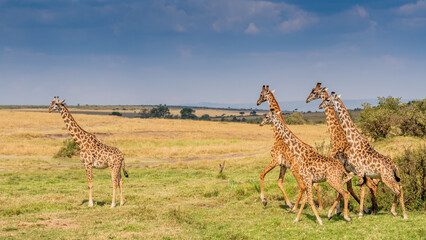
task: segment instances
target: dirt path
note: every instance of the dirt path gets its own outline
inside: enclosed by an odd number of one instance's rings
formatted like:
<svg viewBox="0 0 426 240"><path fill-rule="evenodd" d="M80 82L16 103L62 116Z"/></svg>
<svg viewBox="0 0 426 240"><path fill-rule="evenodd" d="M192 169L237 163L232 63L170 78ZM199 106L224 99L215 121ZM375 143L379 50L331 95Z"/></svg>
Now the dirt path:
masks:
<svg viewBox="0 0 426 240"><path fill-rule="evenodd" d="M132 158L126 159L126 166L155 166L163 164L167 164L180 162L203 161L226 160L248 157L264 154L264 152L253 153L225 154L214 156L202 158L174 159L156 159L136 158ZM30 168L34 169L36 168L40 169L65 168L82 167L82 165L79 161L74 164L62 165L31 165L9 166L0 166L0 170L22 169L26 169ZM5 158L12 159L37 158L42 158L44 159L52 157L48 156L14 156L0 155L0 161ZM140 162L132 163L132 160L145 161L147 162Z"/></svg>

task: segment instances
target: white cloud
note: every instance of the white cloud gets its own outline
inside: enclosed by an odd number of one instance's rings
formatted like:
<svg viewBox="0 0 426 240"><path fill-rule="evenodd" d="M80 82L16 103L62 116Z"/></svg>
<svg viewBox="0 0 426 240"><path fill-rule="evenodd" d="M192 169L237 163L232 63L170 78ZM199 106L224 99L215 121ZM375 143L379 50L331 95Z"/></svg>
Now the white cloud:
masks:
<svg viewBox="0 0 426 240"><path fill-rule="evenodd" d="M293 32L300 30L309 25L317 22L318 18L309 15L304 13L301 14L288 20L282 22L279 27L279 30L286 33Z"/></svg>
<svg viewBox="0 0 426 240"><path fill-rule="evenodd" d="M406 15L417 14L415 13L425 12L426 10L426 0L420 0L413 4L406 4L398 8L398 13Z"/></svg>
<svg viewBox="0 0 426 240"><path fill-rule="evenodd" d="M247 34L257 34L259 31L257 27L256 27L254 23L251 22L247 28L244 32Z"/></svg>
<svg viewBox="0 0 426 240"><path fill-rule="evenodd" d="M361 6L357 5L354 8L355 13L362 18L366 18L370 15L369 14L365 8Z"/></svg>

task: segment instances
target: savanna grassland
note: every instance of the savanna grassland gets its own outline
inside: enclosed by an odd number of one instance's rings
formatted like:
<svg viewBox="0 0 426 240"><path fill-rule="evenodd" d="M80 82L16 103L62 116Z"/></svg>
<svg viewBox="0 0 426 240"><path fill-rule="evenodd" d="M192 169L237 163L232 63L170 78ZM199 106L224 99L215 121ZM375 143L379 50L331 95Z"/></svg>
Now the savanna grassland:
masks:
<svg viewBox="0 0 426 240"><path fill-rule="evenodd" d="M270 172L265 179L268 204L265 208L260 201L259 174L270 161L269 151L273 143L272 127L243 123L161 119L145 119L98 115L73 114L82 128L97 135L100 140L107 144L118 147L126 156L126 164L130 177L125 179L124 185L125 205L110 209L112 193L111 178L108 170L94 170L93 195L96 206L87 208L88 195L85 171L78 158L64 159L52 157L61 147L68 134L60 114L21 109L17 110L2 109L0 115L0 239L142 239L337 239L425 239L426 214L422 211L408 211L408 220L391 216L388 211L381 210L378 215L364 215L364 219L357 219L357 204L352 199L350 205L352 223L345 222L341 216L326 221L327 210L335 195L328 185L321 183L321 193L324 198L325 209L319 211L325 225L318 225L309 206L305 208L300 222L293 223L295 216L286 205L276 183L279 172L278 168ZM329 135L325 124L312 125L290 125L291 130L300 138L325 154L329 149ZM397 156L406 148L424 144L424 139L409 137L397 137L374 143L378 151L392 157ZM292 175L288 170L283 184L290 199L294 201L299 190ZM223 174L218 174L219 166L224 160L226 163ZM399 206L396 211L401 214ZM367 199L367 206L371 205Z"/></svg>

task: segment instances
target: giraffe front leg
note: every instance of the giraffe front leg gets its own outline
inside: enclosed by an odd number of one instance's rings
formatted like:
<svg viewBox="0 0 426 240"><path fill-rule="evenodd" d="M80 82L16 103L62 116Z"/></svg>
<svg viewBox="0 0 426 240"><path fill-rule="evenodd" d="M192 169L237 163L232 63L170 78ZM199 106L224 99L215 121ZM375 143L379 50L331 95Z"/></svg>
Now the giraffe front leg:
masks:
<svg viewBox="0 0 426 240"><path fill-rule="evenodd" d="M305 195L304 199L303 199L298 213L295 220L294 221L294 222L298 222L300 219L301 214L303 210L307 200L307 195ZM303 192L302 193L303 195Z"/></svg>
<svg viewBox="0 0 426 240"><path fill-rule="evenodd" d="M270 171L278 165L274 158L267 167L261 172L260 177L261 199L264 206L268 205L267 204L267 201L265 197L264 196L264 176Z"/></svg>
<svg viewBox="0 0 426 240"><path fill-rule="evenodd" d="M89 193L89 198L88 207L92 207L93 206L92 193L92 187L93 189L92 182L92 165L88 164L85 164L86 174L88 183Z"/></svg>
<svg viewBox="0 0 426 240"><path fill-rule="evenodd" d="M319 204L318 208L319 210L323 210L323 206L322 203L319 189L319 185L318 183L314 183L313 185L316 191L318 199L318 204Z"/></svg>
<svg viewBox="0 0 426 240"><path fill-rule="evenodd" d="M321 218L320 218L315 205L313 201L312 192L312 183L305 183L306 187L306 191L307 199L316 217L316 218L320 225L323 225Z"/></svg>

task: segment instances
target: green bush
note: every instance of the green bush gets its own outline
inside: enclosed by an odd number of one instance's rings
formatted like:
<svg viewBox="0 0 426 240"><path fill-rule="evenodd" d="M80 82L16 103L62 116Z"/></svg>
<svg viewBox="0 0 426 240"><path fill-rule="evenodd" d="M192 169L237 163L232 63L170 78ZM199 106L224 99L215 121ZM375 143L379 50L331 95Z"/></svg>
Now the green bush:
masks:
<svg viewBox="0 0 426 240"><path fill-rule="evenodd" d="M295 125L302 125L306 123L306 122L303 118L303 116L301 112L296 112L294 113L289 115L285 118L285 122L286 124Z"/></svg>
<svg viewBox="0 0 426 240"><path fill-rule="evenodd" d="M425 189L426 171L426 144L416 149L407 149L399 156L393 159L398 166L402 185L403 187L404 199L407 210L415 210L426 211L426 193ZM378 192L378 202L380 207L389 210L391 207L394 197L394 193L381 182Z"/></svg>
<svg viewBox="0 0 426 240"><path fill-rule="evenodd" d="M122 114L121 113L117 111L113 111L111 114L111 115L116 116L122 116Z"/></svg>
<svg viewBox="0 0 426 240"><path fill-rule="evenodd" d="M195 113L195 110L191 108L187 107L183 107L181 111L180 110L181 116L181 118L184 119L197 119L197 116L193 113Z"/></svg>
<svg viewBox="0 0 426 240"><path fill-rule="evenodd" d="M80 152L80 149L77 143L72 139L67 139L63 141L63 146L54 156L54 158L63 158L67 157L70 158L74 156L78 156Z"/></svg>
<svg viewBox="0 0 426 240"><path fill-rule="evenodd" d="M401 122L399 126L401 131L402 135L408 135L422 137L426 137L426 99L421 100L417 100L409 102L402 112Z"/></svg>
<svg viewBox="0 0 426 240"><path fill-rule="evenodd" d="M386 97L379 97L379 103L377 107L373 107L369 104L363 104L364 110L360 113L359 124L362 133L376 140L381 138L385 138L390 135L408 135L422 137L426 136L426 99L412 101L407 104L401 104L400 98Z"/></svg>

